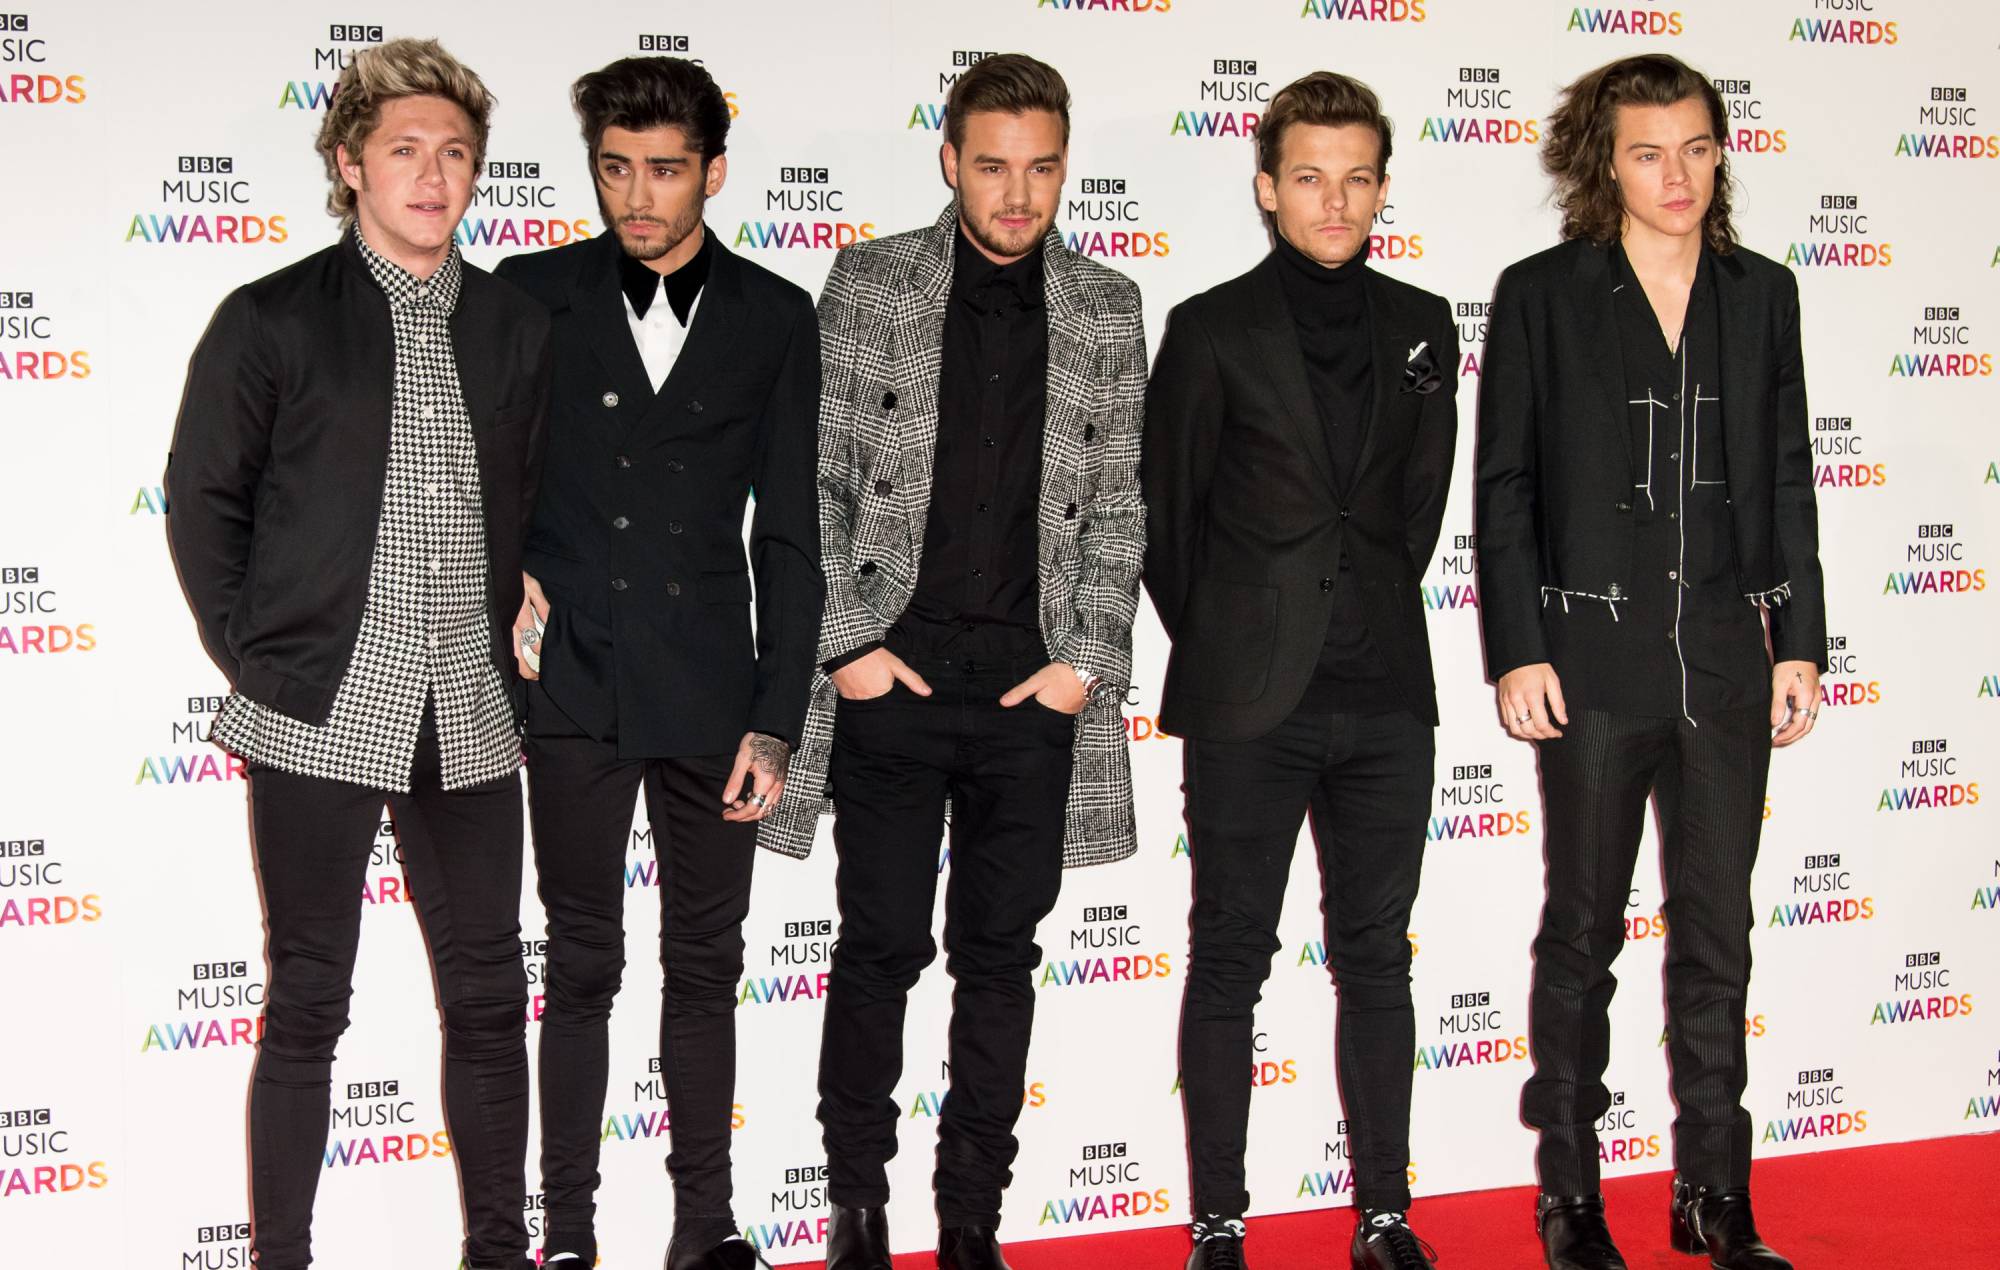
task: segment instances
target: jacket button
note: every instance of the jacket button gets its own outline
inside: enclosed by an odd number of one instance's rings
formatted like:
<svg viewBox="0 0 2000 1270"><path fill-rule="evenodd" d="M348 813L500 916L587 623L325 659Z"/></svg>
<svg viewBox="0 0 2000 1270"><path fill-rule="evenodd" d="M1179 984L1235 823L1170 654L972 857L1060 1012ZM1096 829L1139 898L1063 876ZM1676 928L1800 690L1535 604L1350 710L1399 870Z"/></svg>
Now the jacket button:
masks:
<svg viewBox="0 0 2000 1270"><path fill-rule="evenodd" d="M681 586L676 582L668 582L665 586L666 593L670 596L679 596L681 592Z"/></svg>
<svg viewBox="0 0 2000 1270"><path fill-rule="evenodd" d="M630 522L628 518L621 515L611 521L612 528L622 530L628 527Z"/></svg>
<svg viewBox="0 0 2000 1270"><path fill-rule="evenodd" d="M1621 513L1626 513L1632 511L1632 506L1629 502L1615 502L1615 510Z"/></svg>
<svg viewBox="0 0 2000 1270"><path fill-rule="evenodd" d="M897 399L896 395L892 390L884 394L881 404L883 409L888 410L893 410L897 404Z"/></svg>
<svg viewBox="0 0 2000 1270"><path fill-rule="evenodd" d="M668 524L668 530L670 534L677 535L682 533L684 528L682 522L676 521L670 521Z"/></svg>
<svg viewBox="0 0 2000 1270"><path fill-rule="evenodd" d="M684 469L684 465L679 459L669 459L666 465L669 472L676 473L681 473Z"/></svg>
<svg viewBox="0 0 2000 1270"><path fill-rule="evenodd" d="M1322 592L1330 592L1333 588L1333 579L1329 577L1323 577L1319 582L1319 587Z"/></svg>
<svg viewBox="0 0 2000 1270"><path fill-rule="evenodd" d="M1076 503L1072 502L1067 505L1065 512L1065 519L1074 519L1078 513L1078 508Z"/></svg>
<svg viewBox="0 0 2000 1270"><path fill-rule="evenodd" d="M1350 509L1344 507L1340 509L1339 515L1340 519L1345 520L1350 518Z"/></svg>
<svg viewBox="0 0 2000 1270"><path fill-rule="evenodd" d="M604 406L608 408L613 408L617 407L620 401L619 394L614 391L608 391L602 394L601 401Z"/></svg>
<svg viewBox="0 0 2000 1270"><path fill-rule="evenodd" d="M857 572L864 575L871 574L875 572L877 565L872 561L865 561L858 566Z"/></svg>
<svg viewBox="0 0 2000 1270"><path fill-rule="evenodd" d="M703 405L697 400L691 400L688 404L686 408L689 413L698 414L703 412Z"/></svg>
<svg viewBox="0 0 2000 1270"><path fill-rule="evenodd" d="M621 577L611 579L611 586L614 591L623 591L628 588L628 584L626 580Z"/></svg>
<svg viewBox="0 0 2000 1270"><path fill-rule="evenodd" d="M1094 425L1086 423L1083 432L1083 438L1086 442L1093 441L1095 434L1095 430Z"/></svg>
<svg viewBox="0 0 2000 1270"><path fill-rule="evenodd" d="M875 481L874 492L879 496L887 497L892 493L893 487L890 481L884 479Z"/></svg>
<svg viewBox="0 0 2000 1270"><path fill-rule="evenodd" d="M632 465L631 459L626 455L621 454L616 456L615 461L616 466L621 469L629 469Z"/></svg>

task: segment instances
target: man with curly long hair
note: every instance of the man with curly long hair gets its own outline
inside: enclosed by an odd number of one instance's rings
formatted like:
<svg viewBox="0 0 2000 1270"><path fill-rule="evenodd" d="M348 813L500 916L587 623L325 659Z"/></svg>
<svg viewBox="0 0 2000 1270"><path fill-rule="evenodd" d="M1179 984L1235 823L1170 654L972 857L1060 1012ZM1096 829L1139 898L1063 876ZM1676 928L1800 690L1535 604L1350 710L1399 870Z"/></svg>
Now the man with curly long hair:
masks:
<svg viewBox="0 0 2000 1270"><path fill-rule="evenodd" d="M1550 119L1543 159L1555 182L1564 243L1509 267L1496 294L1481 396L1477 490L1482 620L1501 721L1510 735L1538 745L1546 811L1547 897L1536 941L1530 1028L1535 1070L1524 1091L1524 1119L1540 1132L1538 1225L1553 1270L1623 1268L1604 1221L1594 1123L1607 1111L1608 1004L1647 799L1657 799L1665 889L1667 1043L1675 1102L1673 1244L1731 1270L1786 1270L1790 1264L1759 1239L1749 1204L1751 1122L1743 1106L1751 873L1758 845L1771 751L1807 736L1818 712L1825 629L1796 282L1785 268L1738 245L1731 221L1723 102L1707 79L1672 57L1654 54L1618 60L1571 83Z"/></svg>

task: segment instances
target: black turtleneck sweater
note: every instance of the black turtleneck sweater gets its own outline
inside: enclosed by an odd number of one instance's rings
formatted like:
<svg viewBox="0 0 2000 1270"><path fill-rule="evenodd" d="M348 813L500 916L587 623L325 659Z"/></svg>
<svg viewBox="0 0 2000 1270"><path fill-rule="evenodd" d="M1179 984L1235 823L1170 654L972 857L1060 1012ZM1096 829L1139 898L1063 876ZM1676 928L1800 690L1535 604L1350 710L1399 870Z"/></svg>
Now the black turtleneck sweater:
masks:
<svg viewBox="0 0 2000 1270"><path fill-rule="evenodd" d="M1372 410L1374 381L1372 333L1366 287L1368 247L1337 267L1328 268L1304 255L1281 236L1276 236L1279 273L1305 367L1307 379L1325 434L1339 497L1353 484ZM1333 595L1333 606L1317 670L1301 702L1300 709L1357 714L1389 713L1408 707L1370 640L1357 584L1343 544Z"/></svg>

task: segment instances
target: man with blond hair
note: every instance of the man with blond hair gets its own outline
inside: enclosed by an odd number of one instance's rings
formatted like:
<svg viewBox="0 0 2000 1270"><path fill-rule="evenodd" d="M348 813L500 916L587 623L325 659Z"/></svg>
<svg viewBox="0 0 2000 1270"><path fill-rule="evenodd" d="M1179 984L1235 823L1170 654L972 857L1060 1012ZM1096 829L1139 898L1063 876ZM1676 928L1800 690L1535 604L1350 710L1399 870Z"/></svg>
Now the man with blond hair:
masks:
<svg viewBox="0 0 2000 1270"><path fill-rule="evenodd" d="M524 975L518 948L521 863L519 694L511 626L522 599L521 539L534 496L548 378L548 318L540 306L460 259L452 237L480 172L492 100L479 78L432 41L400 40L360 52L343 74L317 140L343 231L338 243L228 295L193 356L168 466L171 546L204 644L232 686L212 735L248 767L254 852L267 919L268 1003L249 1104L254 1256L262 1270L297 1270L310 1264L310 1219L329 1126L330 1064L347 1016L366 869L386 802L426 937L444 1023L443 1098L465 1202L464 1264L476 1270L529 1267L522 1207L528 1100Z"/></svg>

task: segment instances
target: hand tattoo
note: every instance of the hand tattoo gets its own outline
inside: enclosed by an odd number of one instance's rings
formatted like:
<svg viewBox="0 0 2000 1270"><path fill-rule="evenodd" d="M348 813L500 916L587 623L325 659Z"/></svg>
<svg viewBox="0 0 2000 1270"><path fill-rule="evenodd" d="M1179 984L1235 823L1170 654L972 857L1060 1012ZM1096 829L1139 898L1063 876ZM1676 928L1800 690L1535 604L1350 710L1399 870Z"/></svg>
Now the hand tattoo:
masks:
<svg viewBox="0 0 2000 1270"><path fill-rule="evenodd" d="M778 779L783 779L787 772L791 750L789 744L779 738L759 733L752 733L749 738L749 746L753 765L759 773Z"/></svg>

